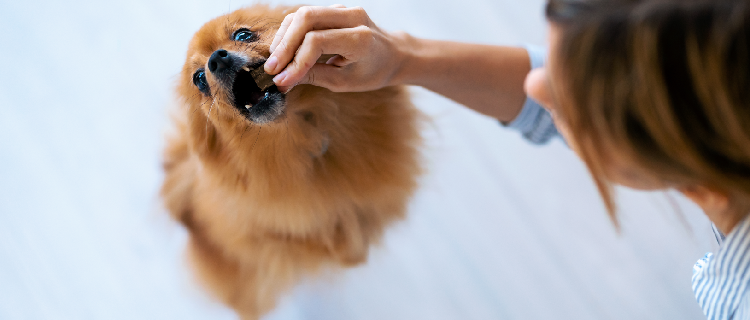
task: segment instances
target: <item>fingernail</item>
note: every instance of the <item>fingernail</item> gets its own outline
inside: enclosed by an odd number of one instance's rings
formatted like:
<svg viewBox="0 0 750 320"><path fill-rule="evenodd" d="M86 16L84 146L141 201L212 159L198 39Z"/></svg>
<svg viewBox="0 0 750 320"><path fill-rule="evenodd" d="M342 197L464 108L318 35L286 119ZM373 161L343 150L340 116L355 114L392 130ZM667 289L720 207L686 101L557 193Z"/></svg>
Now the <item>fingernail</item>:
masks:
<svg viewBox="0 0 750 320"><path fill-rule="evenodd" d="M273 72L277 66L278 62L278 60L275 56L271 56L266 62L264 66L265 71L268 73L269 72Z"/></svg>
<svg viewBox="0 0 750 320"><path fill-rule="evenodd" d="M273 79L274 83L275 83L278 85L280 85L282 81L286 78L287 74L287 72L286 70L276 75Z"/></svg>

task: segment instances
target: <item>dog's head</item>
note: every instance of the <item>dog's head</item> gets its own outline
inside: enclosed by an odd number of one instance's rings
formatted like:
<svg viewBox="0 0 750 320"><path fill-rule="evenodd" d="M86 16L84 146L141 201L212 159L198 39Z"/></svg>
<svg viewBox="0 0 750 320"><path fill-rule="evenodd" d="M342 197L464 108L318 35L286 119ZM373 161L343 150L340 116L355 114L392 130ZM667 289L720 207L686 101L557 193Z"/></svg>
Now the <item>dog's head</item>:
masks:
<svg viewBox="0 0 750 320"><path fill-rule="evenodd" d="M286 14L293 12L295 8L286 8L282 7L271 9L266 6L255 6L250 8L241 9L208 22L196 33L190 43L185 64L182 71L178 90L183 97L188 98L192 109L200 109L209 117L211 112L220 112L234 116L234 121L250 121L256 124L265 124L275 120L284 113L286 104L285 95L274 86L261 90L256 84L249 71L262 67L270 54L269 48L278 27Z"/></svg>

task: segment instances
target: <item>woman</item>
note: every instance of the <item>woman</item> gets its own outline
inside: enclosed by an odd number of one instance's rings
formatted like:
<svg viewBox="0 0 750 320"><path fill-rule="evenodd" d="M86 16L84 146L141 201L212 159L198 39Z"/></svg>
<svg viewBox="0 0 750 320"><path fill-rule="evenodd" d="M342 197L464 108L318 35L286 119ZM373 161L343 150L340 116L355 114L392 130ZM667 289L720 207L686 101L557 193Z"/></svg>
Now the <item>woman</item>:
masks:
<svg viewBox="0 0 750 320"><path fill-rule="evenodd" d="M329 7L305 7L286 17L273 42L272 53L264 68L282 90L303 82L339 91L366 91L388 85L407 84L423 86L518 129L532 142L541 143L560 133L587 165L616 224L615 207L611 194L611 185L618 184L640 189L676 188L700 206L726 239L716 255L709 254L696 265L692 283L696 297L708 319L750 319L750 239L750 97L750 4L745 0L582 1L549 0L546 13L550 24L550 48L547 66L542 66L543 55L537 50L417 39L404 33L388 33L378 28L361 8ZM325 64L314 64L322 54L338 54Z"/></svg>

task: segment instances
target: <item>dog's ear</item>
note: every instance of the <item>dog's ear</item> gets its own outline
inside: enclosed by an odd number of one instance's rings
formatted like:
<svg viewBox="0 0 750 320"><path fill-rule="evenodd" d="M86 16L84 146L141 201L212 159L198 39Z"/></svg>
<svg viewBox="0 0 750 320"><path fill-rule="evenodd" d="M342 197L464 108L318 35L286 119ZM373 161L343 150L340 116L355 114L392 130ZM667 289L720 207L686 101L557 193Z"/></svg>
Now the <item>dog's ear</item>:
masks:
<svg viewBox="0 0 750 320"><path fill-rule="evenodd" d="M223 149L219 134L215 126L201 111L197 112L192 112L190 117L189 124L191 143L192 147L203 161L212 160L218 158Z"/></svg>
<svg viewBox="0 0 750 320"><path fill-rule="evenodd" d="M164 204L166 208L171 213L173 218L186 224L186 220L192 210L192 190L195 177L195 169L190 161L191 155L188 144L187 132L188 128L184 117L173 115L174 131L168 135L163 162L163 167L165 174L164 181L161 191L161 195L164 200Z"/></svg>
<svg viewBox="0 0 750 320"><path fill-rule="evenodd" d="M362 220L358 218L359 215L350 213L341 215L334 226L333 237L325 242L328 249L342 264L352 266L364 262L367 256L369 247L369 236L363 231L367 229Z"/></svg>

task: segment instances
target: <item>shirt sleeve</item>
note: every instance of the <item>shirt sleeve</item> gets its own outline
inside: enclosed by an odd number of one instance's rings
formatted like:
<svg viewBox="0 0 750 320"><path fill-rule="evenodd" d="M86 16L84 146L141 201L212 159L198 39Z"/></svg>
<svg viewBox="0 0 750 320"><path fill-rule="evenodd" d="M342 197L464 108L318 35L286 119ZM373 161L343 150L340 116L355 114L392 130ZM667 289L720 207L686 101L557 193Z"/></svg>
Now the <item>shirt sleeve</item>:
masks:
<svg viewBox="0 0 750 320"><path fill-rule="evenodd" d="M746 292L743 297L741 302L738 308L732 318L732 320L750 320L750 295Z"/></svg>
<svg viewBox="0 0 750 320"><path fill-rule="evenodd" d="M554 137L561 137L552 120L550 113L539 104L528 96L519 114L514 120L504 125L508 127L519 131L523 137L535 144L542 144L546 143ZM546 54L546 49L532 46L525 46L529 55L532 69L538 68L544 65Z"/></svg>

